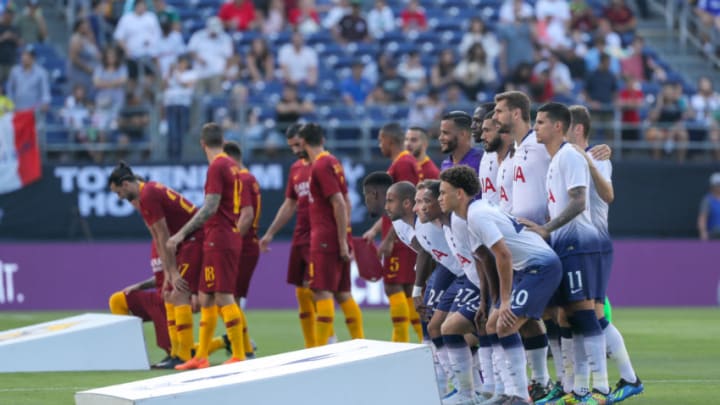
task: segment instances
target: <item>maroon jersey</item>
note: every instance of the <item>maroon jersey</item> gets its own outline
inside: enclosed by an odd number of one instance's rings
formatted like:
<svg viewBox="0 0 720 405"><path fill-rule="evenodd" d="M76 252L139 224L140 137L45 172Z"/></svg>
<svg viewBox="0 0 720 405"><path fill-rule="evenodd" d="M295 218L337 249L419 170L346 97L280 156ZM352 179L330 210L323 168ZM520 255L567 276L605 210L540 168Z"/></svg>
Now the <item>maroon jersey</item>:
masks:
<svg viewBox="0 0 720 405"><path fill-rule="evenodd" d="M232 249L236 246L229 235L238 233L236 224L240 211L240 190L241 184L240 169L235 162L226 153L221 153L213 159L208 168L205 189L205 195L220 194L220 201L216 213L208 219L204 226L206 244L221 249Z"/></svg>
<svg viewBox="0 0 720 405"><path fill-rule="evenodd" d="M160 220L164 218L166 222L170 235L177 233L194 215L197 211L195 205L188 201L181 195L167 186L157 182L150 181L146 183L140 182L140 191L138 200L140 208L140 213L149 228Z"/></svg>
<svg viewBox="0 0 720 405"><path fill-rule="evenodd" d="M430 180L439 179L439 175L440 171L433 161L427 156L422 162L419 162L421 179L424 180Z"/></svg>
<svg viewBox="0 0 720 405"><path fill-rule="evenodd" d="M240 181L240 209L252 205L254 213L252 224L243 238L243 246L242 250L243 254L248 254L254 252L259 253L257 233L259 221L261 213L261 198L259 184L254 176L246 169L242 169L239 173Z"/></svg>
<svg viewBox="0 0 720 405"><path fill-rule="evenodd" d="M298 159L290 168L286 190L285 197L296 201L296 222L292 241L293 245L306 245L310 243L309 196L310 191L310 187L309 183L312 166L309 162L303 159Z"/></svg>
<svg viewBox="0 0 720 405"><path fill-rule="evenodd" d="M162 261L157 250L156 245L154 239L151 243L151 260L150 262L154 277L155 281L155 285L158 295L162 295L161 289L163 285L164 281L164 275Z"/></svg>
<svg viewBox="0 0 720 405"><path fill-rule="evenodd" d="M419 166L416 160L409 151L404 150L394 159L387 172L392 178L394 183L402 181L408 181L414 185L415 185L421 180L420 175ZM392 227L392 222L387 215L384 215L382 221L382 238L385 238L387 234Z"/></svg>
<svg viewBox="0 0 720 405"><path fill-rule="evenodd" d="M321 152L312 165L310 178L309 213L309 218L312 225L310 230L311 236L310 251L339 252L337 228L330 197L336 193L347 194L347 186L343 168L337 159L328 152Z"/></svg>

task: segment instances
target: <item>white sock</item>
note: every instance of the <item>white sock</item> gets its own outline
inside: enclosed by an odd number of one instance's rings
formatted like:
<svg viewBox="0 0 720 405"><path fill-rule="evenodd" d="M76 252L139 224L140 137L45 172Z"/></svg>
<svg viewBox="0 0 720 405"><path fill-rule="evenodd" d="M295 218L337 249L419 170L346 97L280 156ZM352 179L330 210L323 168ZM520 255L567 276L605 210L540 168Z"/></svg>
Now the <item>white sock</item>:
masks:
<svg viewBox="0 0 720 405"><path fill-rule="evenodd" d="M438 391L442 397L446 393L447 389L447 383L448 379L445 370L439 360L438 354L434 344L429 340L423 340L423 343L428 345L431 348L433 359L434 368L436 376L436 380L438 388Z"/></svg>
<svg viewBox="0 0 720 405"><path fill-rule="evenodd" d="M633 383L637 381L636 373L633 367L627 351L623 337L615 326L610 323L604 330L603 332L605 336L607 347L607 352L610 358L616 362L621 378L628 382Z"/></svg>
<svg viewBox="0 0 720 405"><path fill-rule="evenodd" d="M513 345L503 344L503 349L506 359L506 363L509 370L509 375L513 383L514 388L512 394L521 398L528 398L528 394L527 390L528 382L526 371L526 367L527 365L525 352L518 333L517 340Z"/></svg>
<svg viewBox="0 0 720 405"><path fill-rule="evenodd" d="M573 359L573 368L574 378L573 391L577 394L582 396L585 395L589 392L590 380L590 370L588 364L588 357L586 353L584 339L583 335L579 334L573 333L573 350L574 354Z"/></svg>
<svg viewBox="0 0 720 405"><path fill-rule="evenodd" d="M512 385L504 374L507 372L507 367L505 363L504 353L500 344L498 342L492 344L492 352L493 370L495 378L495 389L494 393L497 395L503 395L507 393L506 386L511 386Z"/></svg>
<svg viewBox="0 0 720 405"><path fill-rule="evenodd" d="M563 376L562 383L564 392L569 393L573 390L574 382L574 339L562 337L561 342L562 364Z"/></svg>
<svg viewBox="0 0 720 405"><path fill-rule="evenodd" d="M453 371L451 364L447 347L443 345L441 348L437 349L437 354L440 364L444 370L448 380L452 382L453 386L456 387L458 383Z"/></svg>
<svg viewBox="0 0 720 405"><path fill-rule="evenodd" d="M475 390L480 390L483 385L483 379L481 375L481 367L479 353L477 350L472 357L472 363L473 369L472 367L473 386Z"/></svg>
<svg viewBox="0 0 720 405"><path fill-rule="evenodd" d="M452 347L446 344L450 362L453 372L457 380L457 386L458 394L464 397L470 397L474 396L474 392L472 359L472 355L470 349L467 345L459 345Z"/></svg>
<svg viewBox="0 0 720 405"><path fill-rule="evenodd" d="M495 378L494 371L492 355L493 357L493 350L492 346L488 347L479 347L478 353L480 360L480 364L483 380L483 384L481 388L481 392L490 393L494 392L495 388Z"/></svg>
<svg viewBox="0 0 720 405"><path fill-rule="evenodd" d="M545 386L547 385L550 379L547 363L547 347L536 349L526 350L527 362L529 364L531 372L531 379L536 382L538 382Z"/></svg>
<svg viewBox="0 0 720 405"><path fill-rule="evenodd" d="M564 369L563 358L560 341L556 339L549 339L549 346L552 354L556 372L557 377L556 381L563 381L563 374Z"/></svg>
<svg viewBox="0 0 720 405"><path fill-rule="evenodd" d="M588 357L590 369L592 370L593 384L593 388L605 394L609 393L609 385L607 371L606 344L604 333L593 336L584 336L584 346Z"/></svg>

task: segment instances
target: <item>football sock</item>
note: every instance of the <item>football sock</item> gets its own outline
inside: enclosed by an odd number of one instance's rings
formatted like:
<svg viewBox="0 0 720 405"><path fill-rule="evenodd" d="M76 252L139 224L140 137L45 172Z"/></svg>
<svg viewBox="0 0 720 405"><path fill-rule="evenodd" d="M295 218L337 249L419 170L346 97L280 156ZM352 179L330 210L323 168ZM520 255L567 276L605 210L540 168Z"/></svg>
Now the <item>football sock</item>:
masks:
<svg viewBox="0 0 720 405"><path fill-rule="evenodd" d="M199 327L199 339L198 346L195 357L202 359L207 359L209 355L209 344L213 337L217 323L218 315L218 311L217 306L213 306L209 307L201 307L201 319Z"/></svg>
<svg viewBox="0 0 720 405"><path fill-rule="evenodd" d="M552 320L544 320L547 332L548 344L552 354L556 372L556 381L563 381L563 359L560 344L560 329L557 323Z"/></svg>
<svg viewBox="0 0 720 405"><path fill-rule="evenodd" d="M239 308L241 323L242 321L242 331L244 351L246 355L249 354L253 354L254 352L251 339L249 333L247 317L244 312L243 309Z"/></svg>
<svg viewBox="0 0 720 405"><path fill-rule="evenodd" d="M319 346L326 345L328 340L331 335L330 334L334 320L334 314L335 310L334 306L334 302L332 298L320 300L316 302L317 311L316 328L316 345Z"/></svg>
<svg viewBox="0 0 720 405"><path fill-rule="evenodd" d="M581 396L585 395L589 392L590 380L590 369L588 363L588 357L585 350L584 338L582 334L578 334L573 331L573 342L572 346L573 350L573 371L574 379L572 391Z"/></svg>
<svg viewBox="0 0 720 405"><path fill-rule="evenodd" d="M503 374L507 369L507 366L505 365L504 354L497 334L490 334L488 337L491 343L492 351L492 362L495 386L494 393L497 395L504 395L507 393L511 395L511 393L506 391L506 385L511 386L513 385L508 382L507 376Z"/></svg>
<svg viewBox="0 0 720 405"><path fill-rule="evenodd" d="M119 315L129 315L129 310L126 297L123 292L117 292L112 294L109 300L109 308L112 314Z"/></svg>
<svg viewBox="0 0 720 405"><path fill-rule="evenodd" d="M452 369L457 381L457 387L458 394L464 397L469 397L474 395L474 390L472 372L473 372L472 363L472 355L463 335L443 335L443 340L448 352L448 355Z"/></svg>
<svg viewBox="0 0 720 405"><path fill-rule="evenodd" d="M585 349L588 358L588 362L593 378L593 388L604 394L609 394L609 386L607 372L607 368L606 345L605 338L597 318L594 310L584 310L575 312L573 318L580 329L583 336Z"/></svg>
<svg viewBox="0 0 720 405"><path fill-rule="evenodd" d="M606 340L608 356L616 362L621 378L628 382L633 383L637 381L637 377L628 354L623 337L614 325L610 324L605 318L601 318L599 322L602 328Z"/></svg>
<svg viewBox="0 0 720 405"><path fill-rule="evenodd" d="M480 360L478 352L478 346L473 346L475 347L471 347L472 363L472 373L471 373L473 380L473 386L476 391L481 389L483 385L483 381L481 369Z"/></svg>
<svg viewBox="0 0 720 405"><path fill-rule="evenodd" d="M528 398L528 393L527 389L528 383L526 371L526 358L522 342L519 332L499 339L506 358L506 364L509 370L509 376L513 383L513 395L517 396L524 399Z"/></svg>
<svg viewBox="0 0 720 405"><path fill-rule="evenodd" d="M301 287L296 287L296 296L298 303L298 313L305 343L305 348L313 347L315 344L315 306L312 292L309 288Z"/></svg>
<svg viewBox="0 0 720 405"><path fill-rule="evenodd" d="M409 320L411 325L415 331L415 332L418 337L418 341L422 341L423 337L422 325L420 319L419 315L415 308L414 301L412 297L406 297L409 313Z"/></svg>
<svg viewBox="0 0 720 405"><path fill-rule="evenodd" d="M563 373L561 382L562 382L564 392L569 393L573 391L574 383L574 344L572 332L570 328L560 327L561 343L560 348L562 359L562 369Z"/></svg>
<svg viewBox="0 0 720 405"><path fill-rule="evenodd" d="M488 336L479 336L479 347L478 354L480 362L480 368L483 380L483 384L479 391L491 393L495 391L495 380L492 356L492 339Z"/></svg>
<svg viewBox="0 0 720 405"><path fill-rule="evenodd" d="M219 336L215 337L210 341L208 349L209 354L211 354L217 351L218 350L225 348L226 345L224 340L223 337ZM194 347L196 351L197 349L197 345Z"/></svg>
<svg viewBox="0 0 720 405"><path fill-rule="evenodd" d="M178 348L177 349L176 354L181 360L186 361L192 357L191 354L194 342L193 331L193 323L192 310L190 305L180 305L175 307L175 319Z"/></svg>
<svg viewBox="0 0 720 405"><path fill-rule="evenodd" d="M445 372L447 379L451 380L454 385L456 380L452 368L449 357L447 346L444 345L443 337L436 338L432 339L433 344L436 350L439 362Z"/></svg>
<svg viewBox="0 0 720 405"><path fill-rule="evenodd" d="M364 335L362 315L360 308L353 298L350 298L340 304L340 306L344 314L346 325L352 339L363 339ZM333 334L327 336L329 337L335 334L332 328L330 330Z"/></svg>
<svg viewBox="0 0 720 405"><path fill-rule="evenodd" d="M226 332L231 344L232 352L232 357L238 359L246 359L243 335L243 328L244 324L243 319L243 315L239 307L236 303L234 303L220 307L220 312L226 327ZM212 339L208 339L208 348L209 346L209 341Z"/></svg>
<svg viewBox="0 0 720 405"><path fill-rule="evenodd" d="M550 379L547 364L547 356L548 340L546 334L542 334L521 340L526 353L527 363L529 363L531 374L531 378L533 381L541 383L543 386L547 385Z"/></svg>
<svg viewBox="0 0 720 405"><path fill-rule="evenodd" d="M393 327L392 332L392 342L409 342L409 310L405 294L404 292L398 292L389 296L390 315L391 317Z"/></svg>
<svg viewBox="0 0 720 405"><path fill-rule="evenodd" d="M171 345L171 350L170 357L177 357L179 354L179 336L177 332L176 314L174 305L166 302L164 305L165 306L167 323L168 333Z"/></svg>
<svg viewBox="0 0 720 405"><path fill-rule="evenodd" d="M448 379L444 368L439 359L438 351L435 345L430 341L423 342L430 347L432 352L434 369L436 377L436 381L440 395L442 396L446 393L447 389L447 383Z"/></svg>

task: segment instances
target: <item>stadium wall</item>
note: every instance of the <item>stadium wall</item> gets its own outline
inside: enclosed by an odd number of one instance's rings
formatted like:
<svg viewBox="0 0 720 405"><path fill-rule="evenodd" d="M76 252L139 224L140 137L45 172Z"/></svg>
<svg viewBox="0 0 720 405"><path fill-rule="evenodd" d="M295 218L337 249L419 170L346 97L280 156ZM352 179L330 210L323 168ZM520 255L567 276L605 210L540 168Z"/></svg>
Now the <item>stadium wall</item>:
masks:
<svg viewBox="0 0 720 405"><path fill-rule="evenodd" d="M148 277L151 273L149 261L150 249L149 241L126 243L0 243L0 310L106 310L108 297L126 286ZM615 266L609 289L609 296L615 306L716 306L720 297L720 242L703 242L683 240L623 240L615 242ZM285 283L287 260L290 245L287 241L272 244L272 252L262 255L253 279L248 299L249 308L296 308L294 289ZM353 292L357 301L365 307L386 305L382 284L368 283L358 277L355 267L353 273Z"/></svg>

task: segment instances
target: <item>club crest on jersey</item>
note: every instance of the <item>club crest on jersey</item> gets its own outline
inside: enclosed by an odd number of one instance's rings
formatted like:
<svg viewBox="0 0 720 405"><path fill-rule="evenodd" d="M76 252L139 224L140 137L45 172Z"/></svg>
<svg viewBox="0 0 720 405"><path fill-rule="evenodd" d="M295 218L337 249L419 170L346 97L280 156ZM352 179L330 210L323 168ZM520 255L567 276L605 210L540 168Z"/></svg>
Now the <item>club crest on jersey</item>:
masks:
<svg viewBox="0 0 720 405"><path fill-rule="evenodd" d="M517 166L515 170L514 181L520 181L524 183L526 182L526 180L521 166Z"/></svg>

